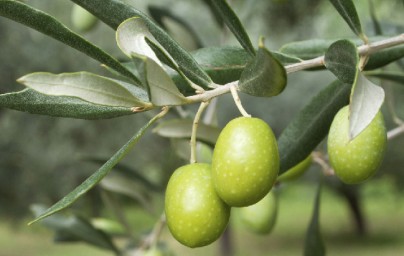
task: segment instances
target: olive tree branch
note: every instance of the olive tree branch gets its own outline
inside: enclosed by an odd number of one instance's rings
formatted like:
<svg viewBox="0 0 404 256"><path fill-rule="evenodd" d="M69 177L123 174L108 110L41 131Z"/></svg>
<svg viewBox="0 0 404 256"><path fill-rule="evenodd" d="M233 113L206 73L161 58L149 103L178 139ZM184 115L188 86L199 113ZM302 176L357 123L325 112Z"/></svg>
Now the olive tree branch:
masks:
<svg viewBox="0 0 404 256"><path fill-rule="evenodd" d="M358 53L362 56L366 55L370 55L381 50L395 46L399 45L404 44L404 34L400 34L400 35L363 45L358 47ZM216 87L215 89L206 91L205 92L190 96L187 97L189 103L193 103L207 101L211 100L211 99L230 92L232 87L238 85L239 81L234 81L224 85ZM324 56L320 56L309 60L305 60L294 64L288 65L284 67L287 73L291 73L308 69L318 67L324 66Z"/></svg>
<svg viewBox="0 0 404 256"><path fill-rule="evenodd" d="M201 103L199 108L194 118L192 129L191 138L190 142L191 150L190 162L191 164L196 163L197 159L196 158L196 140L197 130L201 116L204 111L207 107L209 105L210 101L205 101Z"/></svg>
<svg viewBox="0 0 404 256"><path fill-rule="evenodd" d="M403 124L399 126L396 126L398 127L392 129L387 132L387 139L390 140L402 134L403 132L404 134L404 124Z"/></svg>

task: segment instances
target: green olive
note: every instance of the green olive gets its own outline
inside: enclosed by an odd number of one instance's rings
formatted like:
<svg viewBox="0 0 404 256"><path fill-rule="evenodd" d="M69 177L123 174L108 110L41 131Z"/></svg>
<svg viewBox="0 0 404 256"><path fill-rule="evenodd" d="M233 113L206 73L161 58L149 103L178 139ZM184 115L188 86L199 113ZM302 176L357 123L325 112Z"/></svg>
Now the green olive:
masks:
<svg viewBox="0 0 404 256"><path fill-rule="evenodd" d="M264 197L271 189L276 179L279 169L279 154L276 139L270 127L262 120L257 118L239 117L229 122L220 133L214 149L212 160L212 179L216 190L218 194L228 205L236 207L243 207L256 203Z"/></svg>
<svg viewBox="0 0 404 256"><path fill-rule="evenodd" d="M187 165L179 168L174 172L169 181L167 186L165 198L165 211L167 223L170 231L174 237L181 243L191 248L205 246L217 240L224 231L228 223L230 215L230 207L223 202L217 195L212 183L211 174L211 168L209 164L196 163Z"/></svg>
<svg viewBox="0 0 404 256"><path fill-rule="evenodd" d="M78 31L83 32L87 32L94 28L98 21L97 17L96 17L89 12L87 10L76 4L74 4L71 14L71 20L73 25Z"/></svg>
<svg viewBox="0 0 404 256"><path fill-rule="evenodd" d="M275 224L277 215L278 208L278 204L275 192L270 191L265 197L255 204L249 206L236 209L241 221L247 229L258 234L269 234L273 228Z"/></svg>
<svg viewBox="0 0 404 256"><path fill-rule="evenodd" d="M292 181L298 178L304 174L306 170L308 170L312 163L312 158L311 153L310 155L296 165L285 172L278 176L277 181L280 182L287 182Z"/></svg>
<svg viewBox="0 0 404 256"><path fill-rule="evenodd" d="M338 177L344 182L350 184L360 183L373 176L381 165L386 147L387 141L386 131L382 114L380 111L371 122L358 136L351 140L349 134L349 109L347 105L339 111L335 117L331 125L328 137L328 149L329 159L337 177Z"/></svg>

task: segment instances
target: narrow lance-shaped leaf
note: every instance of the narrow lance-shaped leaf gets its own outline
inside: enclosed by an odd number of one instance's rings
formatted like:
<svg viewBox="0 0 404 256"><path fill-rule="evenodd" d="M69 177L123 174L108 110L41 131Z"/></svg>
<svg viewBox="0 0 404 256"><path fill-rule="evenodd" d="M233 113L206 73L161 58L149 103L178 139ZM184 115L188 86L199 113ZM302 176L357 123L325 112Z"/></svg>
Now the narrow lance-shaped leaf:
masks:
<svg viewBox="0 0 404 256"><path fill-rule="evenodd" d="M365 34L363 33L361 23L354 4L352 0L330 0L330 1L342 17L347 23L353 32L358 36L359 36L366 44L368 40Z"/></svg>
<svg viewBox="0 0 404 256"><path fill-rule="evenodd" d="M365 72L366 77L367 76L370 76L382 79L388 80L399 83L403 85L404 85L404 74L403 72L391 71L368 71L370 72Z"/></svg>
<svg viewBox="0 0 404 256"><path fill-rule="evenodd" d="M282 65L265 47L262 38L259 44L259 48L257 53L255 57L246 67L241 75L239 82L239 90L245 93L255 96L265 97L269 97L277 95L282 92L286 85L287 80L286 71Z"/></svg>
<svg viewBox="0 0 404 256"><path fill-rule="evenodd" d="M0 3L0 15L30 27L80 51L108 66L125 76L131 78L134 82L138 82L137 78L114 58L99 48L72 31L65 26L53 17L43 12L18 1L1 0Z"/></svg>
<svg viewBox="0 0 404 256"><path fill-rule="evenodd" d="M163 116L167 112L162 112L153 118L136 133L124 146L120 149L99 169L93 174L89 177L81 184L59 201L42 213L35 219L28 224L30 225L38 221L62 210L68 207L72 204L96 185L109 173L114 166L122 160L137 143L142 136L149 127L156 121Z"/></svg>
<svg viewBox="0 0 404 256"><path fill-rule="evenodd" d="M241 22L235 13L225 0L211 0L212 4L216 10L222 17L224 22L232 32L235 36L239 42L248 53L253 56L255 55L255 51L254 47L251 42L250 39Z"/></svg>
<svg viewBox="0 0 404 256"><path fill-rule="evenodd" d="M355 82L351 96L350 108L349 123L350 138L353 139L358 135L369 125L376 115L381 107L383 103L385 95L384 90L380 87L374 84L370 81L364 76L360 72Z"/></svg>
<svg viewBox="0 0 404 256"><path fill-rule="evenodd" d="M80 99L76 97L64 96L54 96L42 94L34 90L28 88L18 92L14 92L0 95L0 107L2 107L30 113L37 114L60 117L64 117L82 119L105 119L134 114L134 113L130 107L116 107L94 104Z"/></svg>
<svg viewBox="0 0 404 256"><path fill-rule="evenodd" d="M320 229L320 225L319 221L320 217L320 205L321 187L321 183L320 183L317 190L315 199L313 212L311 220L306 235L304 251L304 256L322 256L326 255L326 250Z"/></svg>
<svg viewBox="0 0 404 256"><path fill-rule="evenodd" d="M187 51L186 51L162 29L146 15L133 7L117 0L70 0L85 8L114 29L115 29L124 21L135 16L143 18L151 33L154 37L167 51L176 62L185 75L195 83L206 88L211 86L212 82L211 78L206 73L198 64Z"/></svg>
<svg viewBox="0 0 404 256"><path fill-rule="evenodd" d="M92 103L109 106L134 107L145 109L152 107L152 106L147 100L147 96L146 92L122 81L116 80L86 72L54 74L43 72L39 72L26 75L18 79L19 82L39 92L47 95L62 96L73 96Z"/></svg>
<svg viewBox="0 0 404 256"><path fill-rule="evenodd" d="M334 116L340 109L349 103L349 97L351 89L351 84L345 84L337 80L329 85L317 94L297 115L294 119L290 121L288 125L282 132L278 140L278 144L280 156L280 174L291 168L305 159L327 135Z"/></svg>
<svg viewBox="0 0 404 256"><path fill-rule="evenodd" d="M359 56L355 44L347 40L339 40L331 45L328 49L325 55L325 64L326 68L332 72L339 80L345 83L353 84L356 78L358 70L359 60Z"/></svg>

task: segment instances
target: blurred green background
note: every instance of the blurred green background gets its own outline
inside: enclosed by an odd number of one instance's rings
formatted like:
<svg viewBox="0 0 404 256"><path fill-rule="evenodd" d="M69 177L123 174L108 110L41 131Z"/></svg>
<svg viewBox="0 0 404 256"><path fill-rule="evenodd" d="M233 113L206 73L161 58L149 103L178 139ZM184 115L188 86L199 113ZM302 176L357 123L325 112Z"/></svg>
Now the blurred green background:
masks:
<svg viewBox="0 0 404 256"><path fill-rule="evenodd" d="M29 207L35 203L50 205L65 195L97 169L99 165L85 160L89 157L107 159L127 141L150 117L150 113L138 114L134 116L94 121L56 118L29 114L0 108L0 255L112 255L81 243L65 244L53 244L51 232L37 224L31 227L25 225L32 217ZM363 185L350 187L361 199L361 204L367 227L366 236L359 236L346 201L332 185L326 187L322 198L321 217L322 228L329 255L404 255L404 200L402 192L404 177L404 135L389 142L388 151L383 165L376 178ZM288 42L317 38L330 39L353 36L346 24L336 13L328 1L314 0L274 0L270 1L250 0L232 0L232 5L244 24L252 40L256 44L260 35L265 35L268 49L276 50ZM105 75L109 74L98 63L78 52L37 32L0 16L0 94L22 89L16 79L28 73L42 71L57 73L79 71L83 70ZM269 236L259 237L246 232L236 224L231 226L234 250L239 255L292 255L301 254L314 199L315 183L319 168L314 167L298 182L280 187L280 204L279 220L273 233ZM241 95L244 106L251 114L268 121L277 136L298 111L321 89L335 78L328 71L315 72L300 72L289 75L289 85L282 94L274 98L264 99ZM189 23L196 33L203 46L238 45L230 32L218 27L210 11L201 0L179 0L126 1L147 13L150 5L166 8ZM184 163L170 149L170 142L149 132L123 162L163 187L172 171ZM377 16L386 35L395 35L404 32L403 1L374 1ZM145 232L150 229L162 209L161 194L153 193L155 215L146 215L139 205L124 198L126 212L135 231ZM82 35L119 59L126 59L116 45L114 31L100 22L91 32ZM70 12L72 5L71 1L27 0L25 2L56 17L71 28ZM105 210L103 201L96 188L89 195L75 203L72 208L84 215L100 215L113 216L110 210ZM176 243L165 230L163 237L178 255L219 255L218 241L210 246L191 251ZM238 114L230 96L222 96L218 103L218 125L222 126ZM404 87L390 83L383 84L399 116L404 117ZM374 34L369 12L369 1L355 1L362 22L368 35ZM189 35L171 25L173 36L191 51L195 45ZM383 107L388 128L394 127L387 107ZM335 184L334 180L330 178L327 184Z"/></svg>

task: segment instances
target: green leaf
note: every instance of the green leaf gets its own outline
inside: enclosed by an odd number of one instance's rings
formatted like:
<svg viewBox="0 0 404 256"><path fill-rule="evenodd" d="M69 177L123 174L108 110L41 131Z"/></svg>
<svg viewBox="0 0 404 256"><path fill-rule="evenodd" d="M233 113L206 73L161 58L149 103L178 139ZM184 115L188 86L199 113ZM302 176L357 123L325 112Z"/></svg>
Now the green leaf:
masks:
<svg viewBox="0 0 404 256"><path fill-rule="evenodd" d="M329 85L312 98L312 100L300 111L296 117L291 120L286 128L282 132L278 140L278 144L280 156L280 174L286 171L305 159L327 135L334 116L340 109L349 103L349 98L351 90L351 84L344 84L338 80Z"/></svg>
<svg viewBox="0 0 404 256"><path fill-rule="evenodd" d="M142 81L149 90L150 100L154 105L159 106L180 105L184 104L188 102L187 98L182 95L169 75L158 64L148 57L132 54L132 58L137 65L139 74L138 75Z"/></svg>
<svg viewBox="0 0 404 256"><path fill-rule="evenodd" d="M178 157L186 161L189 161L191 153L191 147L190 149L189 139L172 139L171 142L171 147ZM196 147L196 159L198 159L198 162L205 163L211 163L212 156L213 152L214 144L209 145L202 142L197 142Z"/></svg>
<svg viewBox="0 0 404 256"><path fill-rule="evenodd" d="M265 47L261 39L257 54L253 60L248 64L242 73L239 82L239 90L243 92L254 96L265 97L269 97L277 95L282 92L286 85L287 80L286 71L282 65Z"/></svg>
<svg viewBox="0 0 404 256"><path fill-rule="evenodd" d="M147 100L147 93L142 90L122 81L116 80L86 72L54 74L43 72L39 72L26 75L18 79L19 82L43 94L57 96L68 96L77 97L83 100L93 103L108 106L133 107L138 107L143 109L150 108L151 104Z"/></svg>
<svg viewBox="0 0 404 256"><path fill-rule="evenodd" d="M332 44L328 49L325 55L324 59L326 68L332 72L339 80L345 83L353 84L357 75L359 63L359 57L356 46L355 44L347 40L339 40Z"/></svg>
<svg viewBox="0 0 404 256"><path fill-rule="evenodd" d="M175 39L181 43L186 49L198 49L202 47L202 43L194 29L188 24L185 20L171 12L169 9L156 6L149 5L148 10L152 18Z"/></svg>
<svg viewBox="0 0 404 256"><path fill-rule="evenodd" d="M300 59L306 60L315 58L324 55L329 47L336 40L314 39L302 41L293 42L289 43L282 46L279 51L284 54L296 57Z"/></svg>
<svg viewBox="0 0 404 256"><path fill-rule="evenodd" d="M351 97L350 107L349 124L350 134L350 138L353 139L358 135L369 125L376 115L381 107L383 103L385 95L384 91L380 86L375 85L360 73L359 73L354 85L353 89L353 93Z"/></svg>
<svg viewBox="0 0 404 256"><path fill-rule="evenodd" d="M119 254L119 250L114 244L110 236L100 230L95 228L88 220L82 217L76 216L64 216L60 214L57 214L42 221L41 224L55 231L62 239L57 240L60 241L82 241L93 245L101 248L113 251L118 255ZM30 207L37 217L47 208L39 205L34 205Z"/></svg>
<svg viewBox="0 0 404 256"><path fill-rule="evenodd" d="M187 51L186 51L162 29L146 15L133 7L117 0L71 0L80 5L92 13L105 23L115 29L123 22L128 19L134 17L139 17L143 18L150 32L154 37L171 56L175 61L187 77L195 83L201 86L208 88L213 83L211 79L197 63Z"/></svg>
<svg viewBox="0 0 404 256"><path fill-rule="evenodd" d="M190 138L192 131L193 120L187 119L174 119L159 123L153 130L153 132L163 137L170 138ZM210 145L215 145L217 139L220 132L220 129L216 127L200 123L199 122L197 133L197 140L201 141Z"/></svg>
<svg viewBox="0 0 404 256"><path fill-rule="evenodd" d="M220 28L224 27L224 23L223 18L221 15L214 6L211 0L202 0L207 6L211 12L213 17Z"/></svg>
<svg viewBox="0 0 404 256"><path fill-rule="evenodd" d="M323 239L321 234L319 221L320 217L320 204L321 188L321 184L319 184L316 194L313 212L310 224L307 231L306 235L304 251L304 256L322 256L326 255L326 250Z"/></svg>
<svg viewBox="0 0 404 256"><path fill-rule="evenodd" d="M64 117L82 119L105 119L134 114L130 107L115 107L93 104L75 97L61 96L55 96L45 95L31 89L26 89L24 90L0 95L0 107L1 107L37 114L60 117Z"/></svg>
<svg viewBox="0 0 404 256"><path fill-rule="evenodd" d="M371 54L367 63L364 69L365 70L371 70L383 67L387 65L404 57L404 45L400 45L395 47L384 49L375 53Z"/></svg>
<svg viewBox="0 0 404 256"><path fill-rule="evenodd" d="M27 224L30 225L38 221L56 213L68 207L81 197L101 181L111 170L114 166L122 160L137 143L142 136L149 127L157 120L163 116L165 112L162 112L153 118L137 132L137 133L102 166L82 183L67 195L52 206L42 213L32 221Z"/></svg>
<svg viewBox="0 0 404 256"><path fill-rule="evenodd" d="M353 32L362 39L365 43L367 42L367 38L365 34L363 33L359 17L356 10L355 6L352 0L330 0L330 1L342 17L347 23Z"/></svg>
<svg viewBox="0 0 404 256"><path fill-rule="evenodd" d="M399 83L404 84L404 75L402 72L392 71L370 71L365 73L366 76L370 76L382 79L388 80Z"/></svg>
<svg viewBox="0 0 404 256"><path fill-rule="evenodd" d="M213 6L223 19L224 22L235 36L239 42L243 47L251 56L255 56L255 51L254 47L251 42L249 37L238 17L225 0L211 0Z"/></svg>
<svg viewBox="0 0 404 256"><path fill-rule="evenodd" d="M51 16L39 10L33 8L21 2L15 1L2 0L0 3L0 15L25 25L30 27L80 51L108 66L125 76L131 78L134 82L138 82L137 78L114 58L99 48L72 31Z"/></svg>

